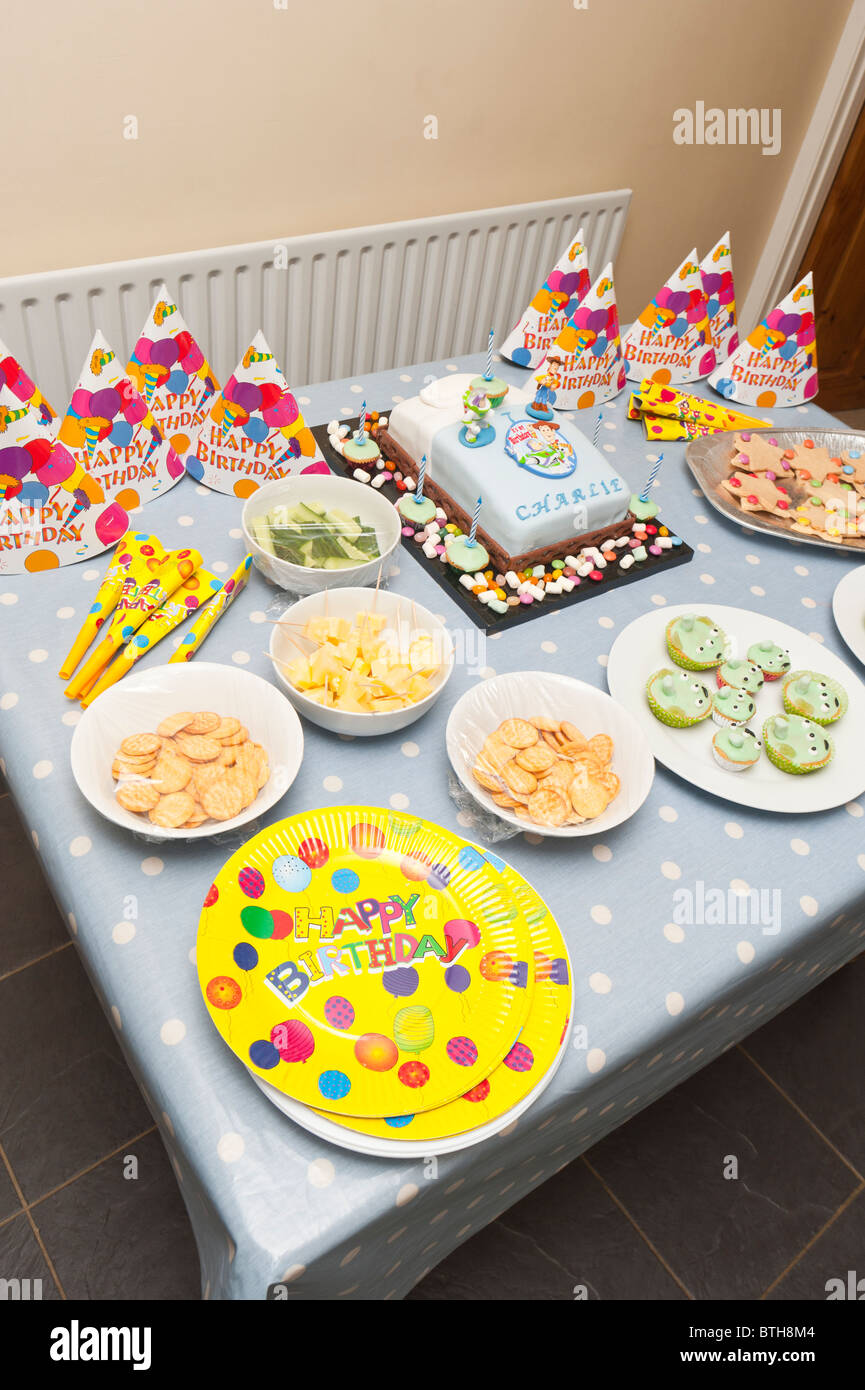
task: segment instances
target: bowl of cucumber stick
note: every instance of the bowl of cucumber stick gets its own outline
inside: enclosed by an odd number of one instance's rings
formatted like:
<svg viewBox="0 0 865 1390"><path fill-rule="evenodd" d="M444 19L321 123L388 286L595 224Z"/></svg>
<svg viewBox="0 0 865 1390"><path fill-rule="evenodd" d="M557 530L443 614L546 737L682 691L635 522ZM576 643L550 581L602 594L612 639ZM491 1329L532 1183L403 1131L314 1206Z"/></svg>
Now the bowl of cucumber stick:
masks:
<svg viewBox="0 0 865 1390"><path fill-rule="evenodd" d="M311 474L282 479L262 486L246 500L242 515L242 530L256 566L273 584L303 596L328 588L374 585L380 576L385 580L401 537L401 520L392 502L364 484L332 475Z"/></svg>

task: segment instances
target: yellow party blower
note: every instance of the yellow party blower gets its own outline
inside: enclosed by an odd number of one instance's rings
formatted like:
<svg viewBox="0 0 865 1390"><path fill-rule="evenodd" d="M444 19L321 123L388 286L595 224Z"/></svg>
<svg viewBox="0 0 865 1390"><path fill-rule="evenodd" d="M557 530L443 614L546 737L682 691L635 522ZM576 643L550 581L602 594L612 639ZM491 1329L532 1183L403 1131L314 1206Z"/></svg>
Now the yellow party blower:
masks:
<svg viewBox="0 0 865 1390"><path fill-rule="evenodd" d="M129 531L118 542L114 555L87 616L58 672L60 678L69 679L99 630L117 605L126 577L134 570L141 570L151 556L161 559L165 556L164 548L155 536Z"/></svg>
<svg viewBox="0 0 865 1390"><path fill-rule="evenodd" d="M85 709L100 694L123 677L141 657L194 612L198 612L203 605L211 601L221 588L220 579L204 569L199 569L184 581L171 597L154 613L132 637L123 651L88 690L80 702Z"/></svg>
<svg viewBox="0 0 865 1390"><path fill-rule="evenodd" d="M115 654L147 620L202 564L202 555L194 550L170 551L151 577L143 584L134 584L134 576L129 576L117 605L108 633L66 689L65 694L68 699L77 699L91 687Z"/></svg>
<svg viewBox="0 0 865 1390"><path fill-rule="evenodd" d="M246 586L252 564L252 555L248 554L217 593L204 611L193 623L185 635L182 642L170 659L169 664L189 660L204 641L214 624Z"/></svg>

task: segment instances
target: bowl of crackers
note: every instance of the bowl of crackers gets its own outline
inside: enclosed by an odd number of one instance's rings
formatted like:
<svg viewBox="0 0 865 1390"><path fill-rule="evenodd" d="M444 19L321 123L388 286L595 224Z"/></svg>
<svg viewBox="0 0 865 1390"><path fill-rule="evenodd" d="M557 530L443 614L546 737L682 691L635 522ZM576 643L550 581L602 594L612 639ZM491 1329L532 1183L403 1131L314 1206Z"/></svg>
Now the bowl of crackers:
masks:
<svg viewBox="0 0 865 1390"><path fill-rule="evenodd" d="M449 760L460 783L482 807L522 831L563 838L601 833L625 821L638 810L651 790L655 763L647 740L634 717L605 693L577 679L551 672L513 672L491 678L469 690L454 706L447 725L446 738Z"/></svg>
<svg viewBox="0 0 865 1390"><path fill-rule="evenodd" d="M284 795L297 776L303 756L303 732L295 711L273 685L250 672L213 663L197 662L191 665L172 664L132 673L102 693L85 712L75 729L71 749L72 771L80 791L98 812L116 824L152 839L199 839L239 827L264 813Z"/></svg>

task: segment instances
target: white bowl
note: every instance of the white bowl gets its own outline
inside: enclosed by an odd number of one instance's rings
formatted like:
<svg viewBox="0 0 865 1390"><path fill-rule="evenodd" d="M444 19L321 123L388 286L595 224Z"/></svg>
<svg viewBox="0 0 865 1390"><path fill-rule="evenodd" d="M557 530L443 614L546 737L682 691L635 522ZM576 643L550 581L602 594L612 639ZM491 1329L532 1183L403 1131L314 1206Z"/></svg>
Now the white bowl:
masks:
<svg viewBox="0 0 865 1390"><path fill-rule="evenodd" d="M72 771L80 791L100 814L119 826L159 840L203 839L238 827L264 813L283 796L297 776L303 757L303 730L296 713L271 683L243 669L196 661L189 664L170 664L134 672L103 692L84 713L74 732L71 747ZM210 711L239 718L248 729L252 740L262 744L268 752L271 776L253 803L234 819L210 822L193 829L172 829L154 825L146 815L137 815L120 806L115 797L117 787L110 770L122 739L136 732L151 731L168 715L186 709Z"/></svg>
<svg viewBox="0 0 865 1390"><path fill-rule="evenodd" d="M630 818L646 800L654 778L654 759L647 739L634 716L607 694L575 678L551 672L517 672L503 674L480 683L464 694L451 711L446 731L447 752L456 775L472 797L494 815L520 829L549 837L572 838L604 832ZM516 817L512 811L499 807L471 773L486 738L506 719L514 717L527 719L534 715L573 722L588 737L601 732L611 736L614 746L611 768L620 779L620 791L599 817L571 826L549 827Z"/></svg>
<svg viewBox="0 0 865 1390"><path fill-rule="evenodd" d="M247 546L258 569L273 583L292 592L305 595L328 589L375 584L380 573L387 575L389 560L400 542L402 522L393 504L370 486L333 475L313 474L290 477L263 485L247 499L242 512L242 527ZM348 512L376 529L380 556L350 568L329 570L299 566L271 555L256 540L249 525L253 518L262 517L275 505L295 505L307 500Z"/></svg>
<svg viewBox="0 0 865 1390"><path fill-rule="evenodd" d="M391 733L417 721L436 703L453 671L454 661L453 643L443 623L427 609L392 592L381 590L373 597L367 589L352 588L311 595L298 601L286 610L279 623L272 626L269 649L277 679L298 711L312 722L335 733L369 736ZM388 617L388 627L407 635L422 629L432 634L442 663L439 673L433 678L434 689L425 699L394 712L356 713L322 706L295 688L284 674L280 662L287 663L298 657L301 650L314 651L313 644L300 637L300 631L310 618L326 615L352 620L359 612L370 608ZM298 640L292 641L289 632Z"/></svg>

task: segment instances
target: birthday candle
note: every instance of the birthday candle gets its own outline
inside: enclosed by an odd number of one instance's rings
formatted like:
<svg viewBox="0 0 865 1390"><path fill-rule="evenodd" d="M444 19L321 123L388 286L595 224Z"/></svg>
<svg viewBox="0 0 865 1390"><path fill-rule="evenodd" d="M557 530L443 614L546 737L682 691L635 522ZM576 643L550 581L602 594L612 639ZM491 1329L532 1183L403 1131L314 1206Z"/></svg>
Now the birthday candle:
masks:
<svg viewBox="0 0 865 1390"><path fill-rule="evenodd" d="M482 497L478 497L475 507L471 525L470 534L466 544L473 547L476 543L476 535L479 515L482 504Z"/></svg>
<svg viewBox="0 0 865 1390"><path fill-rule="evenodd" d="M212 627L246 585L252 563L252 555L248 554L192 624L186 633L181 644L170 658L169 664L190 660L205 639Z"/></svg>
<svg viewBox="0 0 865 1390"><path fill-rule="evenodd" d="M640 500L644 502L648 500L649 493L656 481L664 456L662 452L658 457L650 473L645 486L640 496Z"/></svg>
<svg viewBox="0 0 865 1390"><path fill-rule="evenodd" d="M598 446L600 430L603 416L603 412L599 411L595 424L592 443L596 449Z"/></svg>
<svg viewBox="0 0 865 1390"><path fill-rule="evenodd" d="M425 453L422 456L419 468L415 498L416 502L421 502L424 497L424 485L427 462L427 457Z"/></svg>
<svg viewBox="0 0 865 1390"><path fill-rule="evenodd" d="M488 381L492 379L493 373L492 363L493 359L494 328L491 328L489 332L486 366L484 377Z"/></svg>
<svg viewBox="0 0 865 1390"><path fill-rule="evenodd" d="M362 444L365 440L365 429L367 404L365 399L362 403L359 419L359 425L355 436L357 443Z"/></svg>

